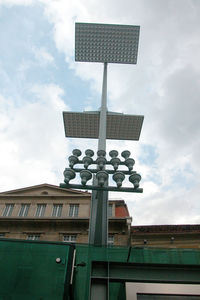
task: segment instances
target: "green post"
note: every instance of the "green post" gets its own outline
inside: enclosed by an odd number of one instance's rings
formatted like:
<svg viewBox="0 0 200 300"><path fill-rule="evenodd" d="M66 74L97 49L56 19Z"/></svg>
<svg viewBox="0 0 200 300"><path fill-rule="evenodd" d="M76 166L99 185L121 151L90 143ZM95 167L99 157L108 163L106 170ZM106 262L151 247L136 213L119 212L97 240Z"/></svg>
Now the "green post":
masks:
<svg viewBox="0 0 200 300"><path fill-rule="evenodd" d="M89 243L96 246L106 246L108 237L108 218L107 214L108 206L108 191L92 191L91 208L90 222L89 237ZM107 109L107 63L104 63L103 81L102 92L101 104L100 117L99 131L98 150L106 150L106 131ZM96 179L94 174L93 184L96 185L95 183Z"/></svg>

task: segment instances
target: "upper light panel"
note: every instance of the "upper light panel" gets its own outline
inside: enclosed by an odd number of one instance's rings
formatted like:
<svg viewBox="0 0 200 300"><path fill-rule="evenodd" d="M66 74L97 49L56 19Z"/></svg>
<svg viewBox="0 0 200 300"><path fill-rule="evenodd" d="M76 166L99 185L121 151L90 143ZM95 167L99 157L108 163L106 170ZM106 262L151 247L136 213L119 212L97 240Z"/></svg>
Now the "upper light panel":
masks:
<svg viewBox="0 0 200 300"><path fill-rule="evenodd" d="M85 62L93 62L133 64L137 64L137 58L140 26L124 25L98 24L90 23L75 23L75 60Z"/></svg>

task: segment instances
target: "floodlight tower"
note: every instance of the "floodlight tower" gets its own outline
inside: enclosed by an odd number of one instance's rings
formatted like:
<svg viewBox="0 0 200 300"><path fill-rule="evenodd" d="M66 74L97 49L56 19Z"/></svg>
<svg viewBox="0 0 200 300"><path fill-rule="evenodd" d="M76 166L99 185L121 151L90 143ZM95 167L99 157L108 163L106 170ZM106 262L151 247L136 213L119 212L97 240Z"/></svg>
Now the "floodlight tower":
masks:
<svg viewBox="0 0 200 300"><path fill-rule="evenodd" d="M75 23L75 60L81 62L99 62L104 64L101 104L100 111L79 113L73 112L63 112L65 132L67 137L88 138L98 138L98 153L104 153L106 149L106 139L129 140L139 140L141 130L144 116L127 115L107 111L107 67L108 63L132 64L137 64L137 58L140 26L102 24L80 23ZM101 187L98 191L92 188L92 200L89 239L89 243L95 245L107 245L108 227L108 218L107 214L108 198L108 188L104 187L104 191ZM93 186L97 186L97 180L94 174Z"/></svg>

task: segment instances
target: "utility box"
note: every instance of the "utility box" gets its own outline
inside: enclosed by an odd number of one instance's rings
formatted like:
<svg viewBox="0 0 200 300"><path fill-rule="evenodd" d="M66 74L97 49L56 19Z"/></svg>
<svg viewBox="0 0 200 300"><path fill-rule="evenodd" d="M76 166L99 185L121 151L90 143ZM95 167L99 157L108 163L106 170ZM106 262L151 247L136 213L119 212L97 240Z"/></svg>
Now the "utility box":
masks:
<svg viewBox="0 0 200 300"><path fill-rule="evenodd" d="M30 241L16 240L0 239L0 299L3 300L56 300L68 300L70 292L70 282L74 249L72 245L61 243Z"/></svg>

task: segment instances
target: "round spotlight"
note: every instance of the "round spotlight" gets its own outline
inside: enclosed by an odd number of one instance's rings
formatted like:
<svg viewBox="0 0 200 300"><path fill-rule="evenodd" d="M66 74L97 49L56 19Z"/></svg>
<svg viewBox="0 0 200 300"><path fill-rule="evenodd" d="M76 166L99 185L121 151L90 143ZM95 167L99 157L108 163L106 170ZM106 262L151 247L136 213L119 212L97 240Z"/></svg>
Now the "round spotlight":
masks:
<svg viewBox="0 0 200 300"><path fill-rule="evenodd" d="M122 183L125 178L125 177L124 173L120 172L116 172L113 176L112 179L113 177L113 179L116 183L118 188L120 188L122 185Z"/></svg>
<svg viewBox="0 0 200 300"><path fill-rule="evenodd" d="M69 168L67 168L65 169L63 175L64 173L64 181L67 185L68 184L70 183L68 182L76 177L76 175L75 171Z"/></svg>
<svg viewBox="0 0 200 300"><path fill-rule="evenodd" d="M103 186L108 179L108 173L104 171L99 171L98 173L97 171L96 177L98 181L98 184L101 186Z"/></svg>
<svg viewBox="0 0 200 300"><path fill-rule="evenodd" d="M102 150L98 150L97 152L97 156L101 157L105 157L106 155L106 151Z"/></svg>
<svg viewBox="0 0 200 300"><path fill-rule="evenodd" d="M74 168L72 167L79 162L79 160L77 156L73 155L72 155L67 159L69 160L69 164L70 168Z"/></svg>
<svg viewBox="0 0 200 300"><path fill-rule="evenodd" d="M83 161L84 167L87 169L89 165L91 165L93 163L93 159L89 156L85 156L82 161Z"/></svg>
<svg viewBox="0 0 200 300"><path fill-rule="evenodd" d="M119 158L115 157L111 159L110 162L114 168L114 170L117 170L120 163L121 162Z"/></svg>
<svg viewBox="0 0 200 300"><path fill-rule="evenodd" d="M109 153L110 157L113 158L117 157L118 155L118 151L116 150L111 150Z"/></svg>
<svg viewBox="0 0 200 300"><path fill-rule="evenodd" d="M139 187L139 183L141 179L141 176L139 174L135 173L134 173L129 177L129 181L134 185L134 188L138 188Z"/></svg>
<svg viewBox="0 0 200 300"><path fill-rule="evenodd" d="M74 155L78 157L81 156L82 152L78 149L75 149L72 151L73 155Z"/></svg>
<svg viewBox="0 0 200 300"><path fill-rule="evenodd" d="M128 159L130 155L130 151L126 150L124 150L121 154L121 155L126 161L127 157Z"/></svg>
<svg viewBox="0 0 200 300"><path fill-rule="evenodd" d="M92 177L92 173L88 170L82 170L80 173L81 181L82 185L86 185L87 181L91 179Z"/></svg>
<svg viewBox="0 0 200 300"><path fill-rule="evenodd" d="M129 171L131 171L132 170L135 163L134 159L130 158L129 158L125 160L124 164L128 167Z"/></svg>
<svg viewBox="0 0 200 300"><path fill-rule="evenodd" d="M92 157L94 156L94 151L90 149L87 149L85 152L86 157L87 156Z"/></svg>
<svg viewBox="0 0 200 300"><path fill-rule="evenodd" d="M100 170L102 170L104 167L107 161L106 160L104 157L98 157L96 161L97 164Z"/></svg>

